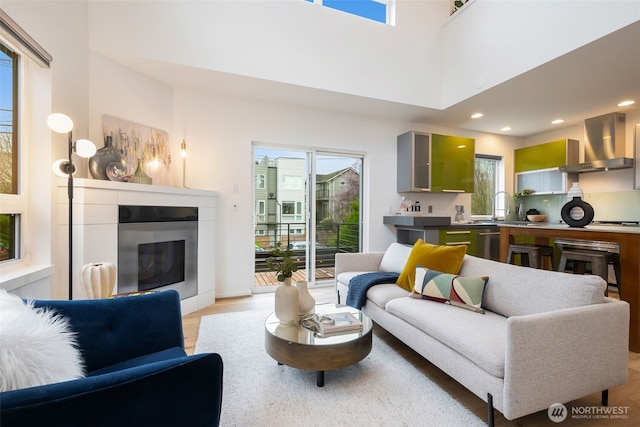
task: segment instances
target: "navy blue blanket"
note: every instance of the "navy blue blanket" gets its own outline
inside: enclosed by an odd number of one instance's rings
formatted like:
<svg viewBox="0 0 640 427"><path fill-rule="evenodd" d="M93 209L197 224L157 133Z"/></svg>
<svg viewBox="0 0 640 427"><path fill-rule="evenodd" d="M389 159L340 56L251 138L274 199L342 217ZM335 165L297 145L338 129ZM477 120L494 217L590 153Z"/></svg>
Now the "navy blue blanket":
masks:
<svg viewBox="0 0 640 427"><path fill-rule="evenodd" d="M366 295L369 288L375 285L385 283L395 283L400 274L392 272L373 272L371 273L364 273L354 277L350 280L347 294L346 305L359 309L366 303Z"/></svg>

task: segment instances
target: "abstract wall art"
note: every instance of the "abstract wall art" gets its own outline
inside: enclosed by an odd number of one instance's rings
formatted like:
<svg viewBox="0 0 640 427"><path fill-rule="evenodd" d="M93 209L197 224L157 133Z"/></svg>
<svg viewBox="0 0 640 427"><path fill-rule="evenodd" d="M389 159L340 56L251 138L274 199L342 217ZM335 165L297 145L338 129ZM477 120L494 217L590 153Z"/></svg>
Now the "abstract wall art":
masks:
<svg viewBox="0 0 640 427"><path fill-rule="evenodd" d="M168 132L108 115L103 115L102 119L103 135L103 141L108 135L112 136L113 146L123 154L128 165L134 172L138 164L138 159L142 159L142 167L145 173L153 179L153 184L171 186L171 173L170 169L172 161Z"/></svg>

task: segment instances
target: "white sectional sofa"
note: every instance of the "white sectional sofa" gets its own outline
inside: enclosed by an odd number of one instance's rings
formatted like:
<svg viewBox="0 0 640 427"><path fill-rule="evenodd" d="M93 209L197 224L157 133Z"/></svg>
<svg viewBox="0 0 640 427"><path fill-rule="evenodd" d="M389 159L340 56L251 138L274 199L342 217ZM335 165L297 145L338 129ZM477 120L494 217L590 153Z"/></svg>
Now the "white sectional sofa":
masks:
<svg viewBox="0 0 640 427"><path fill-rule="evenodd" d="M510 420L549 408L553 403L565 403L601 391L603 404L607 405L608 389L626 383L628 372L629 304L604 297L605 283L600 277L589 275L575 275L511 265L465 255L459 275L470 277L489 276L483 297L484 314L437 302L407 297L410 293L393 283L376 285L368 289L362 310L374 321L488 403L488 424L493 425L493 407ZM413 247L394 243L385 252L365 253L338 253L335 260L336 288L340 302L345 303L350 279L362 273L381 271L401 273Z"/></svg>

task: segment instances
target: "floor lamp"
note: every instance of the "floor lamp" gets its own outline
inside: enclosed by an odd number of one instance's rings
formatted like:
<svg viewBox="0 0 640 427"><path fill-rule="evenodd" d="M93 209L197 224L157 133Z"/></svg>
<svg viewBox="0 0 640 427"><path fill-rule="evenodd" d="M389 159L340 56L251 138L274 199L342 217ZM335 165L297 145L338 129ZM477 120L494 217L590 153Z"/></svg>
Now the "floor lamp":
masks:
<svg viewBox="0 0 640 427"><path fill-rule="evenodd" d="M51 130L57 133L68 133L68 158L57 160L53 165L53 170L56 175L67 178L68 210L68 290L69 300L73 300L73 231L72 227L73 221L73 210L72 206L73 198L73 176L76 172L76 168L72 161L72 153L75 152L81 157L86 158L92 157L96 152L96 147L94 143L85 139L81 139L74 142L72 137L73 121L66 115L59 113L55 113L48 116L47 123Z"/></svg>

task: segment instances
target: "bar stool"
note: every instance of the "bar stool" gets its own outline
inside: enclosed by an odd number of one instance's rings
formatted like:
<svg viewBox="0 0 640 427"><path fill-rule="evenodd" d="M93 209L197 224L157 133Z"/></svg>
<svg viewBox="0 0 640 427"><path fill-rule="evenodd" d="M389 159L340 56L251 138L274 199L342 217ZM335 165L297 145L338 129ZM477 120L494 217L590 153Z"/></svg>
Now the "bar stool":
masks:
<svg viewBox="0 0 640 427"><path fill-rule="evenodd" d="M511 264L515 264L514 255L520 254L521 258L521 265L539 269L542 268L542 257L545 256L549 257L552 268L555 270L554 259L554 249L550 246L530 244L510 244L508 248L507 257L505 262Z"/></svg>
<svg viewBox="0 0 640 427"><path fill-rule="evenodd" d="M591 273L602 277L607 283L607 288L605 291L605 296L608 296L608 286L615 286L620 294L620 261L619 254L610 252L592 250L578 249L563 249L561 256L558 271L565 272L567 261L571 260L573 263L573 268L572 272L575 274L585 274L587 262L591 264ZM608 282L609 264L613 264L616 282L615 284Z"/></svg>

